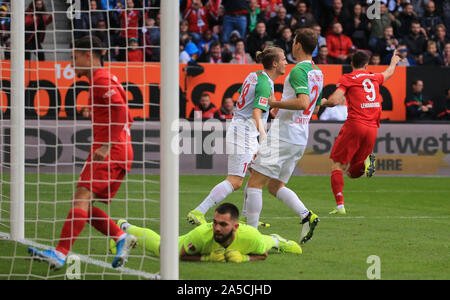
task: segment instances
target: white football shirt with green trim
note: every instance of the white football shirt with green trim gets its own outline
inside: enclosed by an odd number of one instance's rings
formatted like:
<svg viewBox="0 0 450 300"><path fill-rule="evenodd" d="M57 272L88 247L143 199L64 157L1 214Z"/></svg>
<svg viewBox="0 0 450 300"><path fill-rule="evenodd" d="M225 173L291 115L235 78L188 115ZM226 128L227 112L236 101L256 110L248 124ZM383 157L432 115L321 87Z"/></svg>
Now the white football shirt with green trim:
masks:
<svg viewBox="0 0 450 300"><path fill-rule="evenodd" d="M258 108L263 111L262 117L262 121L266 124L270 108L268 104L268 100L274 91L274 83L267 74L266 72L262 71L250 73L246 78L243 84L239 90L240 96L236 104L233 119L238 119L247 120L252 119L253 109Z"/></svg>
<svg viewBox="0 0 450 300"><path fill-rule="evenodd" d="M293 144L307 146L309 130L309 122L316 106L319 105L322 97L323 83L323 73L312 61L302 61L295 66L285 80L282 97L281 101L296 99L298 94L305 94L310 96L310 107L306 110L300 110L296 111L292 110L280 109L275 120L272 123L268 136L278 136L280 140Z"/></svg>

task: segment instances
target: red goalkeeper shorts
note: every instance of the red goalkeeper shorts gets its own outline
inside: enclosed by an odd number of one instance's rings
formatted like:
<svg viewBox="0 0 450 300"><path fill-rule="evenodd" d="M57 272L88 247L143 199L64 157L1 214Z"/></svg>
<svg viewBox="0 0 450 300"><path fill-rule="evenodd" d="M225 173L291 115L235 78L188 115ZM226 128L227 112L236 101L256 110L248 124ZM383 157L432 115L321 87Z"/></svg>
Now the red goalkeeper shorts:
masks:
<svg viewBox="0 0 450 300"><path fill-rule="evenodd" d="M334 162L338 162L345 165L349 164L353 165L364 161L370 153L372 153L376 141L378 128L366 126L358 122L349 122L347 121L341 129L331 151L330 157Z"/></svg>
<svg viewBox="0 0 450 300"><path fill-rule="evenodd" d="M119 189L126 174L126 171L121 164L108 161L92 161L91 157L90 155L84 166L78 182L77 187L85 187L96 194L97 198L103 199L100 202L109 203Z"/></svg>

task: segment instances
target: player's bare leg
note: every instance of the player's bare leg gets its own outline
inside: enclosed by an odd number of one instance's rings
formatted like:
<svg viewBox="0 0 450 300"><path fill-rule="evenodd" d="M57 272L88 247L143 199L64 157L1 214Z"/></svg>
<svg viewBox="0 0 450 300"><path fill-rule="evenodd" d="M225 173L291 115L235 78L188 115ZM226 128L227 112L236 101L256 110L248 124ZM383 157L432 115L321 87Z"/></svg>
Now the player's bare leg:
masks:
<svg viewBox="0 0 450 300"><path fill-rule="evenodd" d="M345 165L339 162L333 162L331 168L331 185L333 193L336 203L336 209L332 210L329 214L346 214L344 203L343 189L344 185L344 180L343 175L349 165Z"/></svg>
<svg viewBox="0 0 450 300"><path fill-rule="evenodd" d="M284 183L276 179L268 179L268 190L271 194L291 208L294 212L300 216L301 220L302 227L302 231L300 237L301 243L304 243L311 239L315 228L320 220L312 211L309 211L294 191L286 187Z"/></svg>

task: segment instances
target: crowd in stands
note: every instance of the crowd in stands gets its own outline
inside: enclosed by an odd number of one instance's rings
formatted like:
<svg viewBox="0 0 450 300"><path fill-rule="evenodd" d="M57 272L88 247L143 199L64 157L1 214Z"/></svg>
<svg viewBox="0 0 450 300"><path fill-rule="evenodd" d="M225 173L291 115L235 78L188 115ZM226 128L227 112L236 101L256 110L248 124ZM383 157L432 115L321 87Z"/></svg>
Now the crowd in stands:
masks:
<svg viewBox="0 0 450 300"><path fill-rule="evenodd" d="M427 65L450 66L450 0L380 0L379 10L372 9L377 6L366 0L180 0L180 62L232 63L241 64L255 63L255 53L273 44L285 50L289 63L295 63L291 53L296 29L307 27L315 29L319 33L318 46L313 55L314 60L321 64L348 64L351 53L362 49L372 56L371 64L387 64L395 49L401 48L404 56L403 65ZM70 22L75 39L93 33L101 39L108 50L107 61L160 61L160 0L81 0L80 14ZM27 59L33 50L42 49L46 27L53 22L53 12L47 10L43 0L31 0L25 11ZM10 0L0 0L0 49L9 49L10 18L9 14ZM40 60L45 60L43 52L36 51Z"/></svg>
<svg viewBox="0 0 450 300"><path fill-rule="evenodd" d="M450 0L380 0L378 15L370 16L373 4L365 0L180 0L180 62L194 61L212 63L255 63L255 53L272 44L284 49L291 63L295 62L291 54L293 38L298 28L309 27L314 28L319 34L318 46L313 56L320 64L345 64L349 62L350 55L357 50L363 50L373 56L372 64L387 64L394 50L400 47L406 51L403 65L433 65L450 66L450 58L447 48L450 41ZM76 37L83 36L93 30L104 42L110 50L108 58L113 61L160 61L160 0L91 0L83 2L81 17L74 20L73 27ZM135 54L142 51L142 55Z"/></svg>
<svg viewBox="0 0 450 300"><path fill-rule="evenodd" d="M180 0L180 62L251 64L256 62L256 52L273 45L284 48L289 63L296 63L291 52L296 29L307 27L312 28L318 32L318 46L312 55L316 64L348 64L352 53L361 49L371 56L370 64L388 64L393 53L397 48L402 58L400 65L407 66L423 65L450 66L450 0L381 0L378 11L372 1L362 0ZM81 13L71 22L74 38L93 33L101 39L108 50L106 60L112 61L151 62L160 60L160 10L161 0L81 0ZM52 13L47 11L42 0L32 0L25 12L26 32L26 50L37 50L42 48L46 28L53 20ZM0 0L0 49L9 49L9 0ZM425 118L427 105L417 105L422 110L416 117ZM4 58L8 58L8 51L0 51ZM407 103L409 112L416 105ZM38 53L39 60L46 59ZM416 96L416 103L423 103Z"/></svg>

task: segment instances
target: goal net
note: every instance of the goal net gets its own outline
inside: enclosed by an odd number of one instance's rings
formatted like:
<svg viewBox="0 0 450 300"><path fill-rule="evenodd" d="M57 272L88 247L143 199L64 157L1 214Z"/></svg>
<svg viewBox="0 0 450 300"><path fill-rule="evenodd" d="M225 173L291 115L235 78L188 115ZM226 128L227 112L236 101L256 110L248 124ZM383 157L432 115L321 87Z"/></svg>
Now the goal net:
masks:
<svg viewBox="0 0 450 300"><path fill-rule="evenodd" d="M92 144L92 105L89 100L92 89L87 77L76 77L71 54L71 46L75 40L87 35L99 37L104 47L104 68L117 77L126 92L129 108L134 121L131 127L131 136L134 155L131 170L124 178L118 191L108 205L96 200L93 204L106 212L114 221L125 219L134 225L149 228L159 233L163 226L160 213L160 147L160 107L161 13L160 1L144 0L118 1L58 0L26 0L22 12L25 26L24 49L15 49L10 37L15 34L11 21L16 16L13 5L20 6L12 1L0 1L1 40L0 57L0 160L0 279L160 279L160 259L150 256L143 247L139 246L132 250L125 265L116 269L111 266L114 256L109 250L111 240L87 223L68 255L65 267L57 271L51 270L48 264L31 260L27 248L54 249L58 243L63 225L71 208L78 181ZM24 114L23 127L24 137L22 162L14 146L16 136L13 109L19 99L13 99L14 67L11 57L15 51L23 51L25 55L23 96ZM11 190L21 185L23 189L23 237L13 238L12 233L13 221L18 199ZM24 169L24 182L14 176L14 170Z"/></svg>

